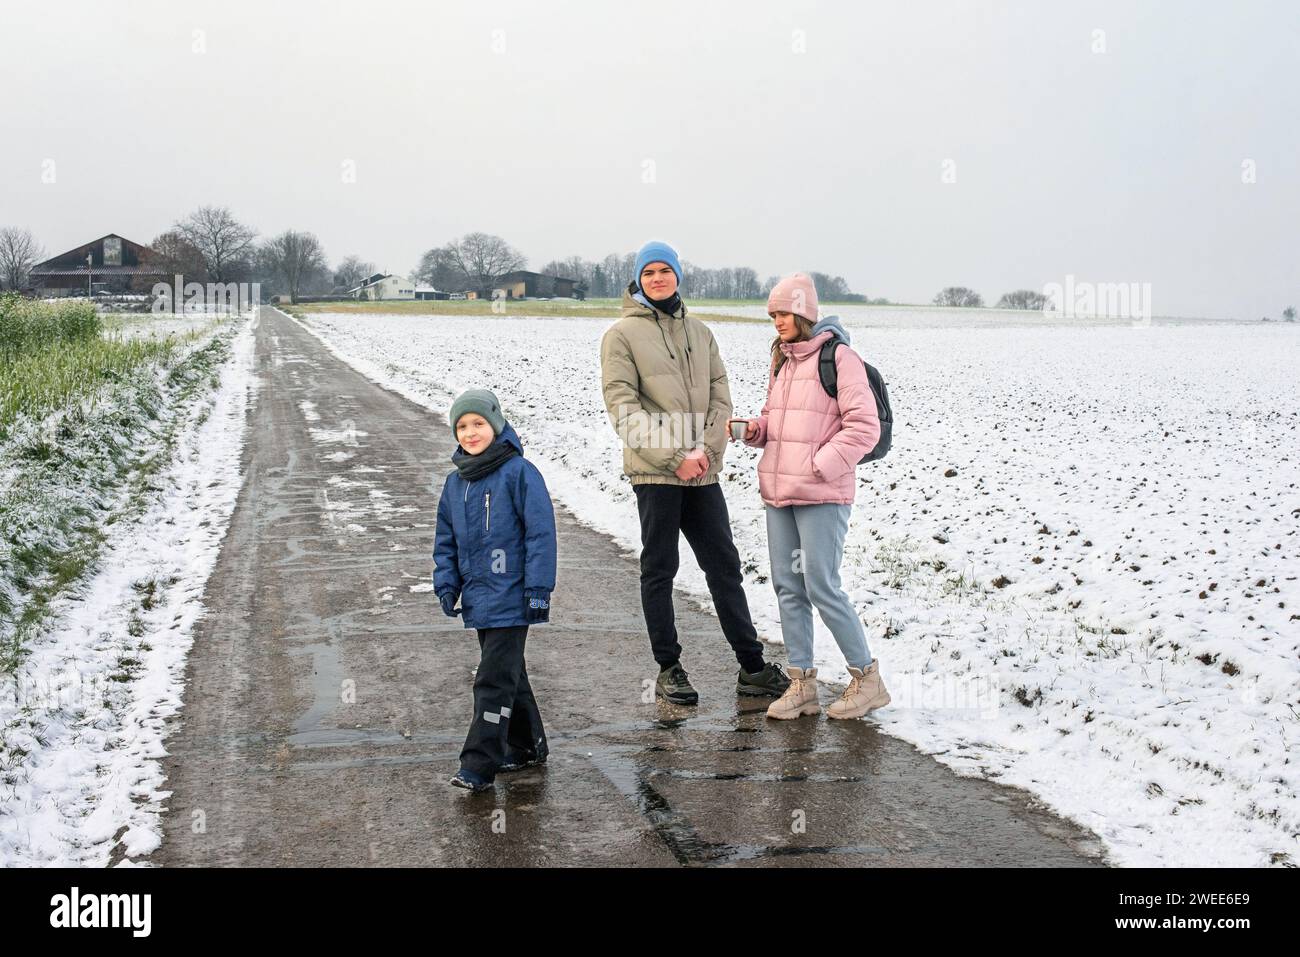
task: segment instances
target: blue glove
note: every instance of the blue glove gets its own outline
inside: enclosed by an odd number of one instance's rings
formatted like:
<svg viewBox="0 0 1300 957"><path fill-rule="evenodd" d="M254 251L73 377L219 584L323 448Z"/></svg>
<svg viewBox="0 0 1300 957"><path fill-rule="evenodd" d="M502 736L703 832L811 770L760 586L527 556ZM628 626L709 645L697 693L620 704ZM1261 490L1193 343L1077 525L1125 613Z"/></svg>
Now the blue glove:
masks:
<svg viewBox="0 0 1300 957"><path fill-rule="evenodd" d="M449 617L459 617L462 612L454 607L458 596L456 592L452 590L445 590L438 595L444 614Z"/></svg>
<svg viewBox="0 0 1300 957"><path fill-rule="evenodd" d="M531 624L541 623L549 621L549 591L525 591L525 609L526 623Z"/></svg>

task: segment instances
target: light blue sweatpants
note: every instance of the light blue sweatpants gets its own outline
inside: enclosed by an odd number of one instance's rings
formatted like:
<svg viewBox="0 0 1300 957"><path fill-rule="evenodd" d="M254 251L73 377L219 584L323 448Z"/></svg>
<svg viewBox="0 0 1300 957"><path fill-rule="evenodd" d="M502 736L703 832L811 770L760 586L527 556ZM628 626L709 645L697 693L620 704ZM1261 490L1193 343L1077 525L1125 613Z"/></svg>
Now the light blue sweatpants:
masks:
<svg viewBox="0 0 1300 957"><path fill-rule="evenodd" d="M851 601L842 589L839 571L852 505L826 503L781 507L765 506L772 582L778 599L783 637L790 666L804 669L812 667L814 639L812 609L815 605L822 620L831 632L850 667L865 669L872 661L862 624Z"/></svg>

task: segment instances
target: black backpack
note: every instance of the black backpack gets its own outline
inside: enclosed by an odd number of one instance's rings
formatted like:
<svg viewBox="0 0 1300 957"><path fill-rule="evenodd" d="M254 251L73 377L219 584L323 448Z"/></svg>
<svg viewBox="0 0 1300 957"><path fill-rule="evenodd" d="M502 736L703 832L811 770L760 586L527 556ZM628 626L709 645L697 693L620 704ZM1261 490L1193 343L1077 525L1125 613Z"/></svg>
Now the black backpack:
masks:
<svg viewBox="0 0 1300 957"><path fill-rule="evenodd" d="M876 445L859 460L859 464L884 458L891 446L893 417L885 381L877 369L863 360L870 386L876 402L880 428L880 437ZM843 342L835 336L821 346L818 369L820 381L827 394L833 398L837 398L837 375L835 361L835 348Z"/></svg>

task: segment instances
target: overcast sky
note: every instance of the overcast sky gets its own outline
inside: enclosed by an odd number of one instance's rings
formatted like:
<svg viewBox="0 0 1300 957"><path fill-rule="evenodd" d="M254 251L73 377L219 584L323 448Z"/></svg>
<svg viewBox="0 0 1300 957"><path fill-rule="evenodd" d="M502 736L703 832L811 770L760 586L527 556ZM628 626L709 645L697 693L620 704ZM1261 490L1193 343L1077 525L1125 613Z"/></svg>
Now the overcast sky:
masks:
<svg viewBox="0 0 1300 957"><path fill-rule="evenodd" d="M225 205L266 235L291 227L316 232L333 263L354 252L386 269L408 272L424 250L475 229L500 234L537 266L572 254L594 259L662 237L700 266L752 265L762 277L804 268L844 275L855 292L925 303L944 285L970 285L991 302L1008 290L1066 281L1149 282L1155 314L1258 318L1300 301L1300 4L1293 2L958 3L742 2L528 2L205 3L0 0L0 71L5 101L0 150L0 224L30 227L51 255L111 231L144 243L199 204Z"/></svg>

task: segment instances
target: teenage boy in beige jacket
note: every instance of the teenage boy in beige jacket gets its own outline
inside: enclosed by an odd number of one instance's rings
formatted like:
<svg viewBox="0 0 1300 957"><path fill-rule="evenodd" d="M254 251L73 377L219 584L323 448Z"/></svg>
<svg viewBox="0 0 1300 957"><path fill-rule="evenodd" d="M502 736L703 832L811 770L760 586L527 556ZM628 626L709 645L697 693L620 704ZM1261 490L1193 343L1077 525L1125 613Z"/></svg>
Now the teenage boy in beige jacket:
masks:
<svg viewBox="0 0 1300 957"><path fill-rule="evenodd" d="M732 538L726 503L718 479L727 443L726 431L732 408L726 372L709 326L689 316L678 292L682 272L677 254L667 243L649 242L637 253L635 277L623 295L622 317L607 330L601 342L602 388L606 411L623 441L623 466L637 498L643 548L640 559L642 605L654 657L660 668L656 693L674 704L697 704L698 696L680 662L681 648L674 622L672 592L679 561L679 535L685 536L705 576L721 626L740 664L736 689L738 694L780 696L790 683L778 664L764 661L743 588L738 554Z"/></svg>

